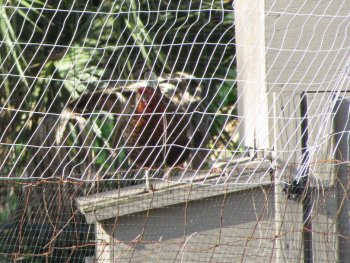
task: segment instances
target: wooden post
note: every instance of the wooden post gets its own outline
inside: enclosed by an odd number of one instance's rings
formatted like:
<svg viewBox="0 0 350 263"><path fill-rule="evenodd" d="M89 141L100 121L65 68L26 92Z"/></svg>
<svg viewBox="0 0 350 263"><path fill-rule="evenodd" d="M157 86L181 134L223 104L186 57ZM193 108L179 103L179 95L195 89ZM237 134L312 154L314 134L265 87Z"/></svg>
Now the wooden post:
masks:
<svg viewBox="0 0 350 263"><path fill-rule="evenodd" d="M315 210L309 210L313 228L312 237L312 259L315 263L324 258L332 262L336 259L334 227L330 215L334 215L334 209L316 202L316 198L325 197L321 190L330 188L334 182L334 173L332 165L322 164L322 160L329 160L333 147L331 138L332 126L331 122L332 104L331 91L337 86L337 82L348 58L350 36L347 32L350 2L341 0L276 1L272 0L235 0L235 6L237 57L238 112L241 117L239 129L242 145L255 151L266 153L263 158L271 158L275 168L275 211L276 233L276 261L281 262L297 262L304 261L303 230L303 208L302 203L289 200L282 191L284 182L288 182L300 174L300 164L302 160L302 138L301 134L302 116L300 112L301 102L300 97L303 92L308 100L308 118L309 134L306 145L313 151L308 161L313 164L309 179L312 190L310 199L313 203L320 206ZM320 234L327 233L327 237Z"/></svg>
<svg viewBox="0 0 350 263"><path fill-rule="evenodd" d="M95 262L98 263L113 262L112 238L110 234L106 232L101 222L97 222L93 225L95 225L95 239L96 243L95 248L96 246L95 255Z"/></svg>
<svg viewBox="0 0 350 263"><path fill-rule="evenodd" d="M243 146L249 149L262 151L269 147L268 112L269 99L266 92L265 81L266 74L265 69L265 43L264 20L264 5L263 1L257 0L238 0L233 2L235 3L236 39L237 47L237 60L238 100L239 102L238 107L240 118L239 130Z"/></svg>
<svg viewBox="0 0 350 263"><path fill-rule="evenodd" d="M349 196L349 171L350 151L349 147L350 131L350 100L347 98L342 98L338 103L336 107L335 119L334 124L336 152L335 151L336 159L339 160L337 175L336 186L337 207L339 210L337 217L338 249L338 262L345 262L350 259L350 222L349 213L350 209Z"/></svg>
<svg viewBox="0 0 350 263"><path fill-rule="evenodd" d="M298 172L296 163L300 161L302 155L301 146L298 147L301 141L301 131L300 112L298 109L300 105L300 93L294 94L285 93L279 96L276 100L275 109L275 113L279 118L273 119L273 123L275 140L275 146L276 152L273 160L276 167L275 178L275 214L276 236L275 242L276 252L276 262L302 262L304 258L302 238L303 220L303 207L301 203L288 199L286 193L283 192L284 182L291 182ZM287 131L296 131L291 133Z"/></svg>

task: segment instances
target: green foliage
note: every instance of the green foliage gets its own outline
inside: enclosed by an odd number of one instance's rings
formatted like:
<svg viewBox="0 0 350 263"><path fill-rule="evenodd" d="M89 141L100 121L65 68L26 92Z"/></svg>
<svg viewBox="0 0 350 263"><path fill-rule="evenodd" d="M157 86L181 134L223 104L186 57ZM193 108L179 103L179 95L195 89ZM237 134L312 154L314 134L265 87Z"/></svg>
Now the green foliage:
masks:
<svg viewBox="0 0 350 263"><path fill-rule="evenodd" d="M137 79L144 68L152 69L159 75L178 71L192 73L204 88L203 108L208 112L233 113L236 100L235 77L234 15L231 1L166 1L162 0L140 1L65 1L16 0L6 1L0 0L0 37L3 41L0 51L0 60L2 64L0 75L0 103L5 110L1 111L0 116L8 125L0 126L0 133L7 143L17 145L12 147L6 146L0 148L0 155L5 157L6 165L0 167L1 174L20 175L32 152L26 146L42 120L43 115L39 112L47 112L60 114L71 100L79 98L81 94L112 85L118 79ZM97 167L104 164L104 160L112 153L105 149L111 147L110 135L114 126L113 120L102 115L88 120L90 135L96 139L91 150ZM81 143L78 139L80 133L75 122L67 126L68 138L64 141L69 146ZM224 117L215 117L211 123L212 136L218 135L227 121ZM78 152L72 148L68 154L75 156ZM120 153L117 158L123 158L124 153ZM9 167L15 163L15 168Z"/></svg>
<svg viewBox="0 0 350 263"><path fill-rule="evenodd" d="M203 88L202 110L209 113L222 113L227 115L213 117L209 122L211 137L218 138L234 150L236 146L229 131L225 131L224 127L234 120L236 98L235 77L234 14L231 1L181 1L159 0L142 1L82 0L72 1L42 0L0 0L0 107L0 117L2 121L0 128L0 159L0 174L15 177L26 173L31 174L41 170L28 167L35 157L39 159L38 165L50 165L44 161L52 162L51 155L45 156L49 151L44 147L40 153L46 157L41 159L36 149L27 145L52 146L57 138L57 122L43 118L45 113L50 113L54 116L62 115L70 101L77 99L83 94L114 85L116 80L123 79L133 80L141 77L140 73L146 69L152 69L159 76L165 73L183 72L192 74ZM127 156L126 150L121 150L117 155L111 150L113 140L116 118L110 114L95 109L95 115L84 115L85 123L75 116L68 117L63 122L64 129L60 143L68 148L60 148L60 158L75 169L88 157L96 170L113 171ZM8 220L11 213L16 209L18 201L14 194L2 193L1 198L9 205L0 211L0 222ZM44 125L48 126L39 131L46 132L42 138L36 139L32 136ZM22 262L44 262L38 258L22 258ZM219 148L217 141L208 143L207 147ZM88 153L79 148L87 145ZM33 253L29 248L25 252ZM52 230L47 226L47 233ZM79 172L87 172L85 168Z"/></svg>
<svg viewBox="0 0 350 263"><path fill-rule="evenodd" d="M39 112L61 113L70 101L94 89L113 85L113 80L138 78L143 68L153 68L158 75L178 71L192 73L204 88L204 102L207 112L231 113L236 100L234 55L235 53L232 3L228 1L198 1L194 3L182 1L44 1L14 0L5 2L0 0L0 37L3 41L0 56L2 63L1 72L0 103L5 109L0 116L6 123L12 123L6 128L3 124L0 130L8 142L18 146L0 148L0 154L8 157L6 163L11 164L11 160L20 159L16 164L16 170L28 161L30 150L25 146L41 122L42 116ZM89 121L89 128L96 138L94 147L101 148L110 146L110 134L113 130L113 121L102 121L101 116ZM225 118L216 118L211 124L211 131L213 136L220 131L225 123ZM110 153L105 150L94 150L96 165L101 164ZM69 125L70 132L67 142L78 143L76 125ZM0 170L3 174L9 173L11 168L3 166ZM9 109L22 109L20 112ZM73 149L70 154L76 154Z"/></svg>
<svg viewBox="0 0 350 263"><path fill-rule="evenodd" d="M14 212L17 207L18 202L18 198L16 195L7 193L2 193L1 200L2 198L1 202L4 204L7 204L0 211L0 224L1 222L5 222L10 219L9 218L12 212Z"/></svg>

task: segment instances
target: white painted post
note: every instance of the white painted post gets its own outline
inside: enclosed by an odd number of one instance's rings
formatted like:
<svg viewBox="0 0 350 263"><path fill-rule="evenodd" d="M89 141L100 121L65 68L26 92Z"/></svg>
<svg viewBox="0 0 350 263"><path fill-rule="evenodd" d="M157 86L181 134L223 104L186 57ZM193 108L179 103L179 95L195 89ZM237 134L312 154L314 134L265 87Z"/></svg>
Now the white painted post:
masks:
<svg viewBox="0 0 350 263"><path fill-rule="evenodd" d="M319 164L324 160L330 159L333 145L332 140L320 142L320 135L326 139L332 133L332 125L330 116L332 109L328 106L331 99L329 91L334 89L350 53L349 47L350 37L348 33L350 6L350 1L338 0L295 0L289 1L261 0L235 0L235 7L237 56L238 110L240 118L240 130L241 144L258 152L272 151L271 157L276 169L275 183L276 261L281 262L304 262L302 236L303 227L302 204L288 199L281 190L281 182L288 182L298 174L297 164L301 162L302 148L300 103L301 93L306 93L308 104L308 123L309 129L308 145L317 145L317 155L311 155L312 171L310 175L310 182L316 193L311 199L326 197L318 190L330 187L334 184L334 172L331 165ZM313 231L312 243L314 262L326 258L331 261L336 258L336 238L331 219L322 213L334 214L333 208L325 207L317 207L318 210L311 211ZM327 238L321 237L323 232L327 232Z"/></svg>
<svg viewBox="0 0 350 263"><path fill-rule="evenodd" d="M235 4L236 37L237 51L237 70L238 92L238 107L240 118L239 131L243 146L250 149L259 150L267 149L269 147L268 114L268 98L266 90L266 84L265 79L266 75L265 68L265 43L264 20L264 6L263 1L257 0L237 0Z"/></svg>

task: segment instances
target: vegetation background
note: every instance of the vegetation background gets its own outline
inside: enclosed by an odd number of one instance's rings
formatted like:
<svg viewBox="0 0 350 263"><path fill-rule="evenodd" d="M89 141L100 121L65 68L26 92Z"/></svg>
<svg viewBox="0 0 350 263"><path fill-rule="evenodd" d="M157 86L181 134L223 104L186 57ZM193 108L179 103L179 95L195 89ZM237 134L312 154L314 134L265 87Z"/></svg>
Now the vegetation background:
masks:
<svg viewBox="0 0 350 263"><path fill-rule="evenodd" d="M119 116L100 113L104 110L102 106L93 108L96 114L87 116L83 114L62 118L69 106L83 96L100 93L106 89L115 88L123 84L120 79L130 83L141 78L143 69L151 69L159 76L169 80L176 74L190 76L184 86L201 86L200 110L213 116L205 123L210 130L210 138L203 147L210 149L222 147L235 151L238 146L232 136L236 110L236 80L233 2L224 0L178 1L162 0L137 1L87 0L0 0L0 142L0 177L48 177L60 172L58 162L66 166L68 162L73 168L69 172L83 173L87 169L113 171L119 162L105 162L111 155L111 148L118 147L112 134ZM0 222L8 222L22 200L19 193L23 187L5 180L0 185ZM81 170L74 170L82 160L89 164ZM121 151L117 159L121 162L125 156ZM23 257L21 261L32 260L32 257ZM82 145L88 145L87 149L80 149ZM31 248L25 248L30 253L34 253ZM217 158L214 152L210 158ZM42 258L36 257L40 263ZM51 157L58 155L57 159Z"/></svg>

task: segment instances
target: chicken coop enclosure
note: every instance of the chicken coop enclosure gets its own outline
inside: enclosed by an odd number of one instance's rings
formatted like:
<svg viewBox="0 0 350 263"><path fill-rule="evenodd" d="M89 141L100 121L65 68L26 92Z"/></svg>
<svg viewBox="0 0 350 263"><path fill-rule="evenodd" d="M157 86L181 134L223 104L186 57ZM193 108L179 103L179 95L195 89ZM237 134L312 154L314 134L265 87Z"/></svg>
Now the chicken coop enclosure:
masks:
<svg viewBox="0 0 350 263"><path fill-rule="evenodd" d="M350 121L350 2L345 0L293 0L289 1L255 0L202 0L194 1L154 0L146 1L72 0L0 0L0 262L308 262L347 262L350 257L350 210L349 205Z"/></svg>

